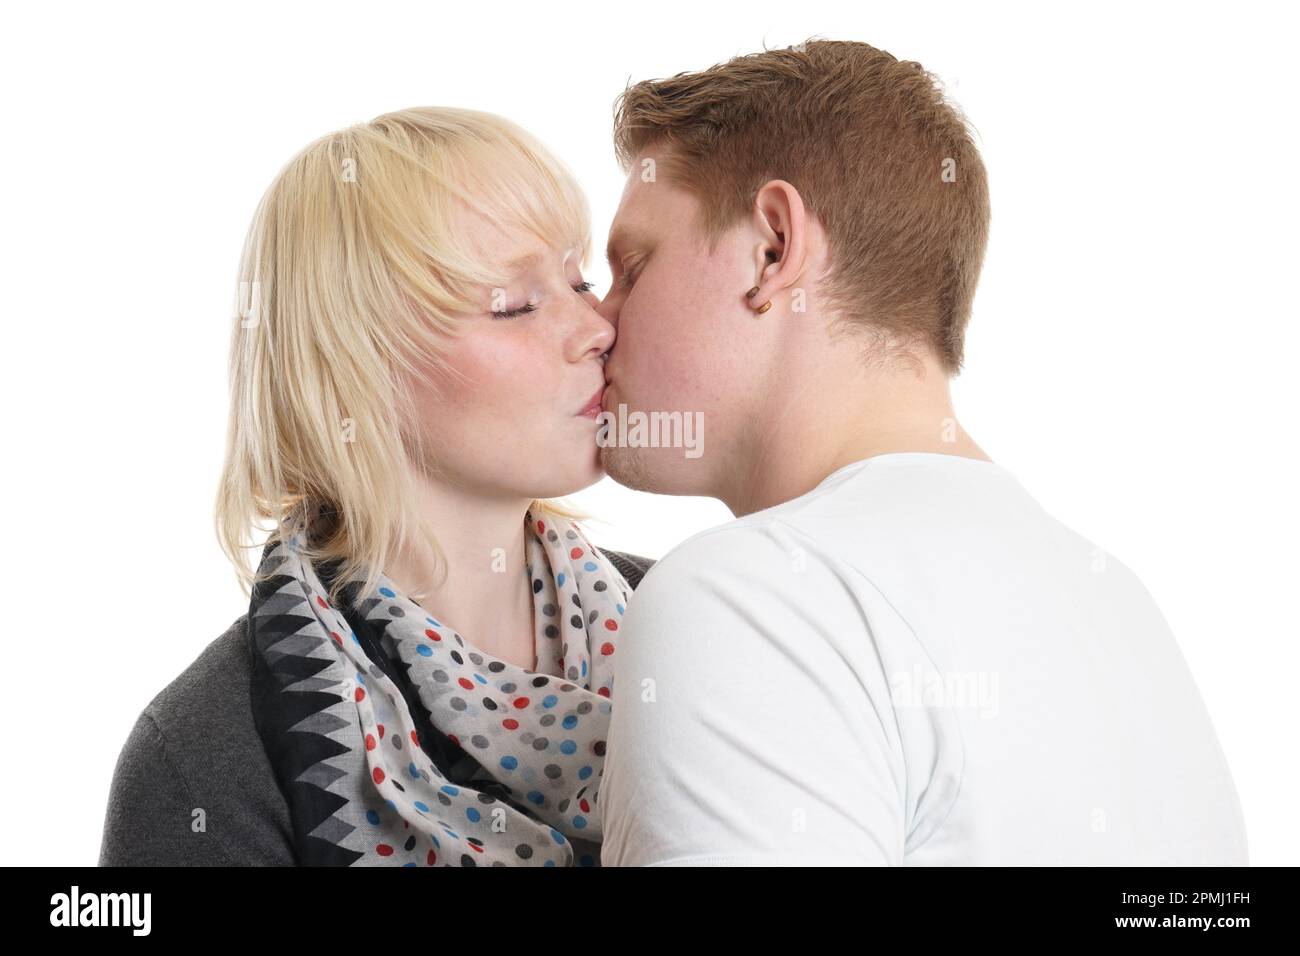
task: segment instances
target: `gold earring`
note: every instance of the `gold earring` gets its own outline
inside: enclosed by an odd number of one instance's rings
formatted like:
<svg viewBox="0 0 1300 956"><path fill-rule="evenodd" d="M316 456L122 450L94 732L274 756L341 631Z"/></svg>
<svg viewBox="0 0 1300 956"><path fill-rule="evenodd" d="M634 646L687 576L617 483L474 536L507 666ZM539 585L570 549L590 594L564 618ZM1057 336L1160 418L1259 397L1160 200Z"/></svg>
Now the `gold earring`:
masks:
<svg viewBox="0 0 1300 956"><path fill-rule="evenodd" d="M770 300L756 310L756 315L762 315L771 308L771 302ZM759 286L755 286L748 291L745 296L747 299L751 299L756 295L759 290Z"/></svg>

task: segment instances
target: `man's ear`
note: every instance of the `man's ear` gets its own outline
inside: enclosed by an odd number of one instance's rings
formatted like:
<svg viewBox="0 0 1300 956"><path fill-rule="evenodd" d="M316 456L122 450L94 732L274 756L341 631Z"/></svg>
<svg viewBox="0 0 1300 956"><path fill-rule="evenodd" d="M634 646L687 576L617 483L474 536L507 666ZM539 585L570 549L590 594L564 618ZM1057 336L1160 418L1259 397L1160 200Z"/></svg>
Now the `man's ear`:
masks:
<svg viewBox="0 0 1300 956"><path fill-rule="evenodd" d="M793 185L783 180L769 180L756 193L753 210L754 222L758 238L754 245L754 283L759 289L750 299L751 307L760 307L782 291L797 284L804 272L807 243L807 214L801 195Z"/></svg>

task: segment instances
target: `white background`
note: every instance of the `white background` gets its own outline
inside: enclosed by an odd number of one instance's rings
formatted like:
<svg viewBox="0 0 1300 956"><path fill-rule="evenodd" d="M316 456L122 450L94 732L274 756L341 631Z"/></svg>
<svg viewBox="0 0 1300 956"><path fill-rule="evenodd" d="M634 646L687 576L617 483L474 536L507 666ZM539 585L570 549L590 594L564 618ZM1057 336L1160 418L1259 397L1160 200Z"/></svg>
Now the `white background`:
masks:
<svg viewBox="0 0 1300 956"><path fill-rule="evenodd" d="M226 350L238 250L257 199L288 156L320 133L412 105L455 105L498 112L530 128L572 167L591 198L596 249L600 250L623 183L609 144L613 100L629 81L703 68L733 55L818 37L864 40L939 73L976 128L992 183L993 228L962 375L953 384L959 417L981 447L1016 474L1049 511L1136 570L1169 618L1211 711L1243 800L1253 864L1300 864L1295 688L1298 667L1296 538L1297 186L1295 31L1279 4L1141 5L749 3L215 4L204 14L167 6L51 5L6 15L0 59L4 92L4 345L6 657L3 863L94 864L113 763L139 710L247 607L212 536L211 511L224 440ZM718 502L630 493L605 481L576 499L610 521L594 530L599 542L656 557L691 533L730 517ZM609 277L597 254L589 274L602 294Z"/></svg>

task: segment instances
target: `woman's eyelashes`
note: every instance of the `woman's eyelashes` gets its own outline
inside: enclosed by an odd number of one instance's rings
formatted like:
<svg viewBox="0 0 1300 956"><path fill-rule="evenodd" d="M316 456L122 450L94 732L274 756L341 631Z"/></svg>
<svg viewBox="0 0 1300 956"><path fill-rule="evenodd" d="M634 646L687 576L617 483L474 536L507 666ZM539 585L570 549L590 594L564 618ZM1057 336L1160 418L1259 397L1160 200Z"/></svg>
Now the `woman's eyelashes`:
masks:
<svg viewBox="0 0 1300 956"><path fill-rule="evenodd" d="M494 319L512 319L524 314L536 311L539 306L536 302L531 301L515 309L495 311L491 313ZM583 294L590 292L595 288L594 283L586 280L573 286L574 291Z"/></svg>

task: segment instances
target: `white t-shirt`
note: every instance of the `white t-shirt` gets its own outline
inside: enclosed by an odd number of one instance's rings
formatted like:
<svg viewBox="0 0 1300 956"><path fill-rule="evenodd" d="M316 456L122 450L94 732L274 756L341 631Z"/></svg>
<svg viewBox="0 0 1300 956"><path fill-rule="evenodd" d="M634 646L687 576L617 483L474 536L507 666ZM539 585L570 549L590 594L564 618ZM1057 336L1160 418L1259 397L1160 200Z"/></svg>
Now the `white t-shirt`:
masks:
<svg viewBox="0 0 1300 956"><path fill-rule="evenodd" d="M996 463L933 453L894 453L850 463L798 498L696 535L655 564L640 584L623 618L599 807L603 823L602 864L1246 865L1248 846L1237 793L1206 708L1168 625L1146 589L1127 567L1045 513L1010 472Z"/></svg>

